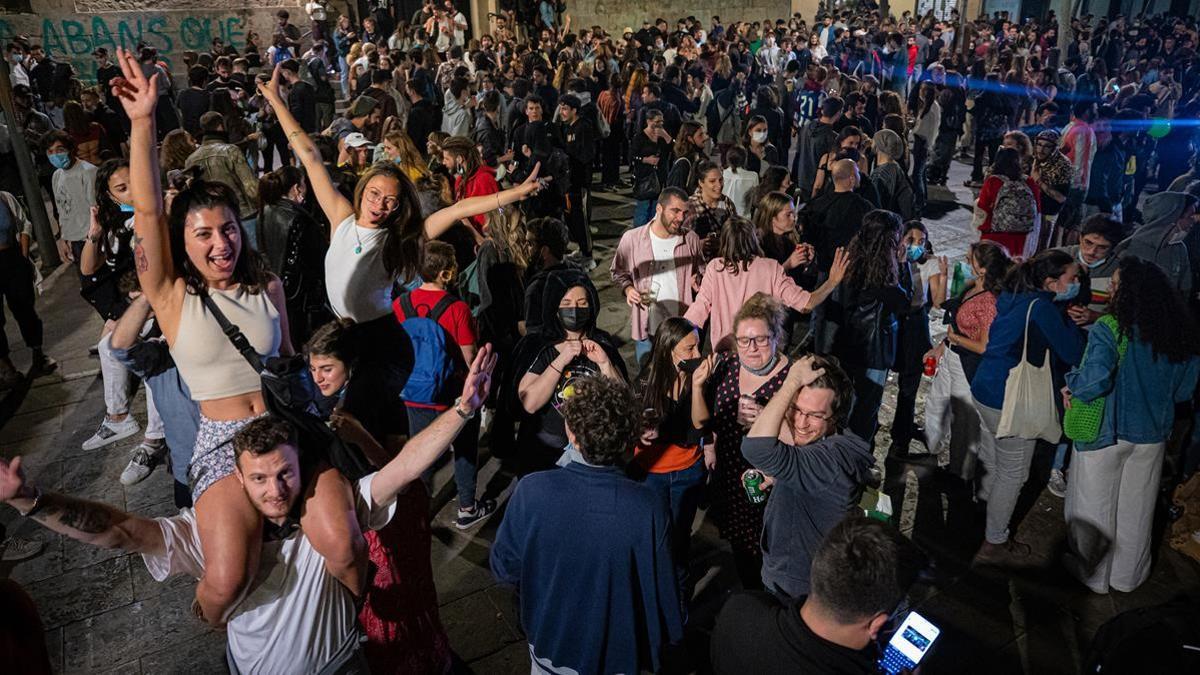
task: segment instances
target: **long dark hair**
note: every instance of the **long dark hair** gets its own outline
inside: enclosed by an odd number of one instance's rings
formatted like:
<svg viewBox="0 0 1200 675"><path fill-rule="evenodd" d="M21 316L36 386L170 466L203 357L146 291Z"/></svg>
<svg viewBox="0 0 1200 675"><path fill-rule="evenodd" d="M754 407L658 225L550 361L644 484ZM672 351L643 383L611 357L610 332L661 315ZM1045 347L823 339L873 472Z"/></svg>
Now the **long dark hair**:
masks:
<svg viewBox="0 0 1200 675"><path fill-rule="evenodd" d="M1022 173L1020 153L1016 149L1005 147L1001 147L997 151L991 167L992 174L1004 176L1012 180L1021 180Z"/></svg>
<svg viewBox="0 0 1200 675"><path fill-rule="evenodd" d="M1073 256L1061 250L1050 249L1042 251L1012 267L1005 278L1003 286L1004 291L1015 293L1043 291L1046 278L1059 278L1069 266L1075 262Z"/></svg>
<svg viewBox="0 0 1200 675"><path fill-rule="evenodd" d="M980 240L970 245L968 252L975 262L984 272L981 282L984 290L999 295L1004 289L1004 283L1013 263L1006 250L1002 245L990 240Z"/></svg>
<svg viewBox="0 0 1200 675"><path fill-rule="evenodd" d="M196 179L177 195L172 202L168 220L170 249L174 268L184 280L189 292L196 294L204 293L208 285L192 263L187 253L184 235L187 217L194 210L205 208L226 208L237 224L240 232L242 245L233 271L232 280L251 293L258 293L265 290L270 278L264 259L251 245L240 218L237 198L231 188L221 183Z"/></svg>
<svg viewBox="0 0 1200 675"><path fill-rule="evenodd" d="M297 185L303 181L305 176L302 170L292 165L285 165L275 170L265 173L259 180L259 210L260 214L265 207L276 203Z"/></svg>
<svg viewBox="0 0 1200 675"><path fill-rule="evenodd" d="M882 209L876 209L864 215L861 228L854 236L848 245L849 263L846 275L846 283L859 290L884 288L898 285L899 265L897 254L904 224L896 213Z"/></svg>
<svg viewBox="0 0 1200 675"><path fill-rule="evenodd" d="M681 317L671 317L664 320L659 326L654 337L653 347L647 364L641 388L641 401L644 409L652 410L661 418L666 412L671 400L675 385L679 378L679 372L672 352L682 340L697 330L691 322ZM689 392L691 387L691 377L684 377L681 397Z"/></svg>
<svg viewBox="0 0 1200 675"><path fill-rule="evenodd" d="M418 272L423 257L424 241L424 220L416 187L399 166L391 162L381 162L373 165L362 175L355 188L353 203L356 215L360 212L363 194L369 181L376 176L385 176L396 180L399 186L398 204L384 219L379 226L387 231L382 251L382 259L385 270L391 277L401 278L406 283L412 280Z"/></svg>
<svg viewBox="0 0 1200 675"><path fill-rule="evenodd" d="M749 220L735 216L728 219L722 227L719 235L717 256L723 260L719 271L728 271L735 276L742 270L748 270L751 263L755 258L763 256L755 228Z"/></svg>
<svg viewBox="0 0 1200 675"><path fill-rule="evenodd" d="M109 159L102 163L96 173L94 192L98 210L97 218L103 231L100 243L100 250L108 261L112 262L113 251L111 250L110 235L119 232L133 214L121 211L120 206L110 195L109 182L113 175L121 168L129 169L128 159Z"/></svg>
<svg viewBox="0 0 1200 675"><path fill-rule="evenodd" d="M1156 264L1133 257L1124 257L1119 264L1119 282L1108 307L1116 319L1122 336L1148 343L1155 357L1165 356L1170 363L1180 363L1196 355L1200 349L1200 331L1183 298L1173 286L1163 271Z"/></svg>

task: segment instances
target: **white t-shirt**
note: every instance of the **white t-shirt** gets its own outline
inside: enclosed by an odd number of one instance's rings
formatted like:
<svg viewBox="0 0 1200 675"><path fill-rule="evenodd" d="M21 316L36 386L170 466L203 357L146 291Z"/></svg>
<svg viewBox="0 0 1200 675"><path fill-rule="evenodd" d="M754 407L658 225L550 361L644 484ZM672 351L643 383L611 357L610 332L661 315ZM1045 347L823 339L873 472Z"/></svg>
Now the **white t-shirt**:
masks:
<svg viewBox="0 0 1200 675"><path fill-rule="evenodd" d="M228 648L239 671L259 675L287 675L318 672L344 649L354 649L347 641L358 641L357 612L351 592L325 570L325 561L299 529L284 540L263 543L258 572L248 595L235 607L227 629ZM181 573L200 579L204 572L204 562L194 511L184 508L178 516L156 519L162 530L166 552L159 556L143 554L143 560L152 577L159 582ZM372 509L370 494L372 480L376 474L372 473L357 482L356 509L361 527L378 530L389 522L395 511L395 502Z"/></svg>
<svg viewBox="0 0 1200 675"><path fill-rule="evenodd" d="M682 297L678 282L676 267L676 248L682 240L681 236L658 238L651 229L649 235L653 256L653 264L650 279L652 286L656 292L655 301L659 309L663 310L666 316L677 316L682 313L680 307Z"/></svg>
<svg viewBox="0 0 1200 675"><path fill-rule="evenodd" d="M73 165L67 169L56 169L52 177L53 192L59 214L60 236L64 241L81 241L85 239L90 225L90 209L96 203L94 190L97 167L81 159L77 159Z"/></svg>
<svg viewBox="0 0 1200 675"><path fill-rule="evenodd" d="M940 268L936 257L932 256L924 263L910 265L913 283L913 292L911 302L911 307L919 307L925 304L929 296L929 283L932 278L940 273Z"/></svg>
<svg viewBox="0 0 1200 675"><path fill-rule="evenodd" d="M744 169L734 172L732 168L725 168L723 172L724 185L722 193L734 203L738 215L744 218L749 218L751 213L750 196L757 187L759 182L758 174Z"/></svg>
<svg viewBox="0 0 1200 675"><path fill-rule="evenodd" d="M350 318L360 323L391 313L391 293L393 280L384 267L382 254L387 231L381 228L367 228L358 225L351 214L333 232L325 261L326 286L331 308L341 318Z"/></svg>

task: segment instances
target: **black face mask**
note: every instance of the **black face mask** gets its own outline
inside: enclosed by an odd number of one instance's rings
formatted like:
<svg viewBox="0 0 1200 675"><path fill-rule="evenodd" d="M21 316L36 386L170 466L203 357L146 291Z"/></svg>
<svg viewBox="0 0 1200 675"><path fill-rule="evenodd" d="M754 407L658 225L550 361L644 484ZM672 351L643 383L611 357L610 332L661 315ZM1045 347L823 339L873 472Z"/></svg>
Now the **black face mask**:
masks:
<svg viewBox="0 0 1200 675"><path fill-rule="evenodd" d="M559 308L558 313L559 318L564 328L571 331L578 331L584 329L590 324L591 316L591 311L590 307L570 307L566 308Z"/></svg>
<svg viewBox="0 0 1200 675"><path fill-rule="evenodd" d="M695 357L697 358L683 359L677 363L677 367L682 373L689 374L695 372L703 361L703 357Z"/></svg>

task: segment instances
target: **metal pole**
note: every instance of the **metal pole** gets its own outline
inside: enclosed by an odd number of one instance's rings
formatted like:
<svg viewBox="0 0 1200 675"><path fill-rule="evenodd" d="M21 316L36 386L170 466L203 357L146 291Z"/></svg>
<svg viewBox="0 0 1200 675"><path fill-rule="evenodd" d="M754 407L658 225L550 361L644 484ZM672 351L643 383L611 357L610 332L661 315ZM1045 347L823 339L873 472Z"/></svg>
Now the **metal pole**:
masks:
<svg viewBox="0 0 1200 675"><path fill-rule="evenodd" d="M0 62L0 106L3 110L8 125L12 148L26 198L27 206L34 228L35 239L38 245L39 256L43 270L48 271L61 264L53 232L46 212L41 188L24 133L17 125L14 104L12 98L12 88L8 62Z"/></svg>

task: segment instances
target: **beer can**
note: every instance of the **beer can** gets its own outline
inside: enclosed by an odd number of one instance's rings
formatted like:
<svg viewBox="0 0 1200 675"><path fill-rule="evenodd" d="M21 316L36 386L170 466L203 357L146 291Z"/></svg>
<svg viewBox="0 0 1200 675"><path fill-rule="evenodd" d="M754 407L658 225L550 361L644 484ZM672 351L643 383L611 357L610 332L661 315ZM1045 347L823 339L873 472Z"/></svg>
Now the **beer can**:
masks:
<svg viewBox="0 0 1200 675"><path fill-rule="evenodd" d="M935 375L937 368L937 358L931 355L924 358L924 374L931 377Z"/></svg>
<svg viewBox="0 0 1200 675"><path fill-rule="evenodd" d="M749 501L754 504L758 504L764 502L768 496L762 488L764 477L760 471L752 469L743 474L743 485Z"/></svg>

